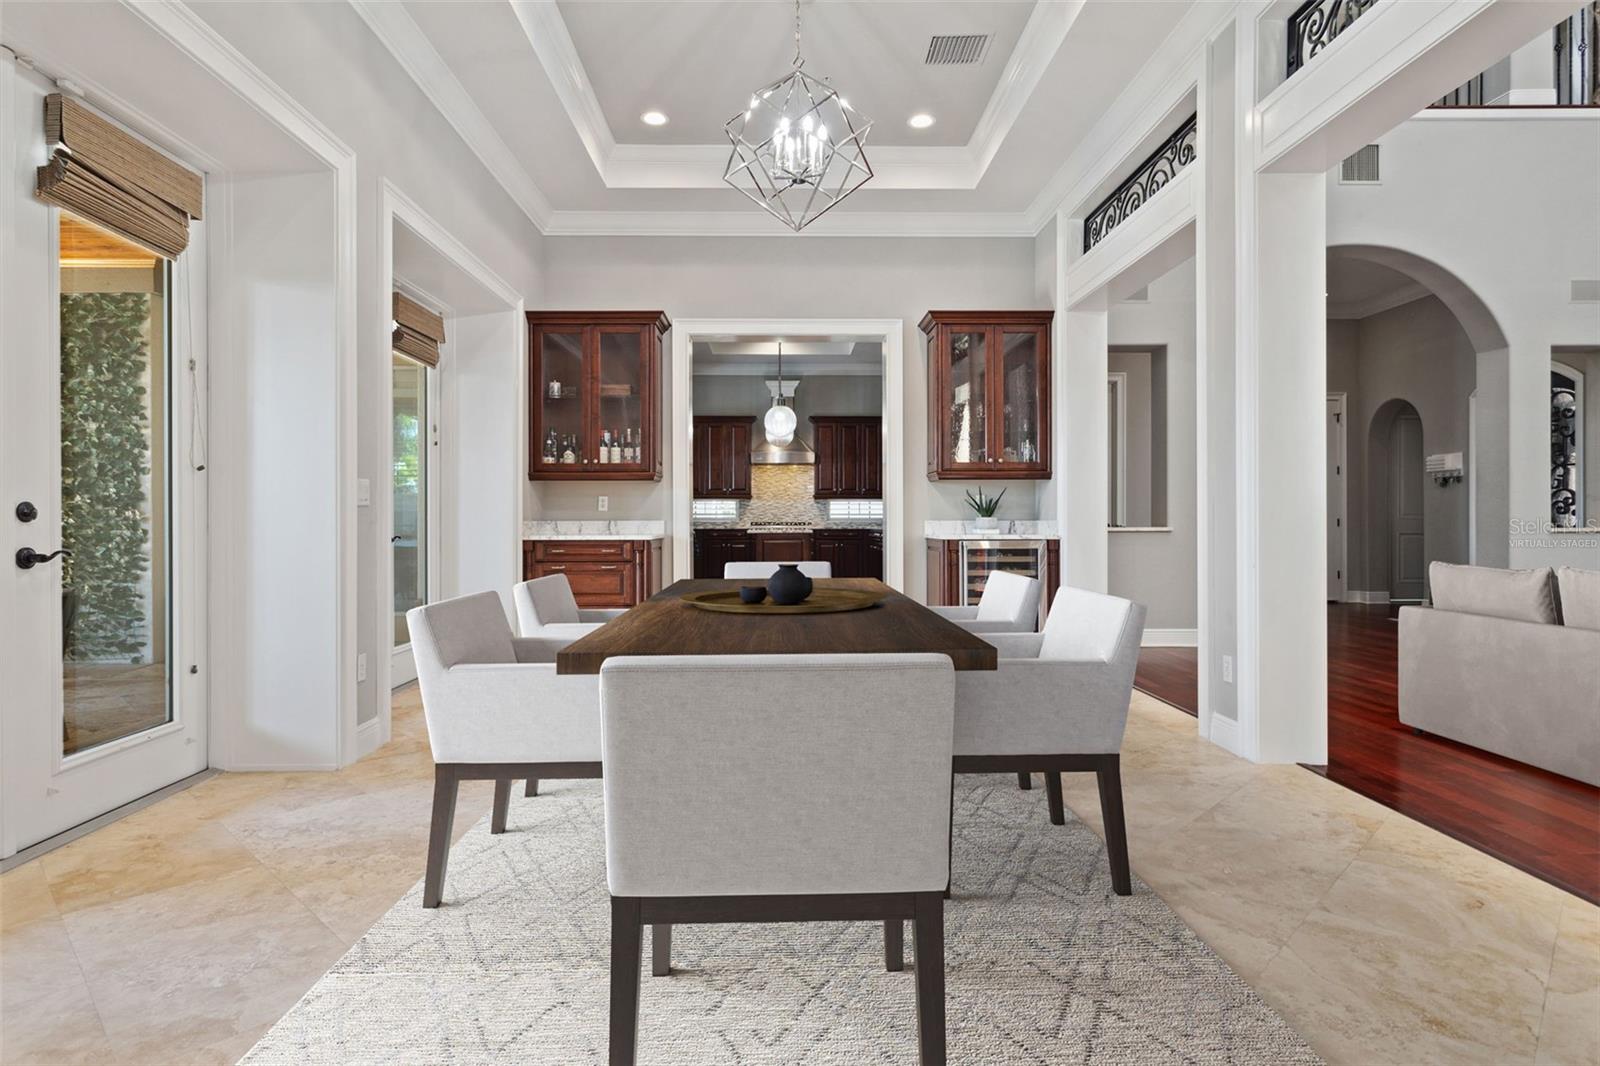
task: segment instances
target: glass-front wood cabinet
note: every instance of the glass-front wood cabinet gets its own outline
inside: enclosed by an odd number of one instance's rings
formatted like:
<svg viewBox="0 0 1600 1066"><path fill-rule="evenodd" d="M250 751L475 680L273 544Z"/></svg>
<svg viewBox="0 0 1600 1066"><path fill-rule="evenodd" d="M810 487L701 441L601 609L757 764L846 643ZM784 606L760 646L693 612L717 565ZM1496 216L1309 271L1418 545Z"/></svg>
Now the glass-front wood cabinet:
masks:
<svg viewBox="0 0 1600 1066"><path fill-rule="evenodd" d="M660 441L660 375L662 338L671 325L663 312L529 312L529 479L534 480L660 480L662 473Z"/></svg>
<svg viewBox="0 0 1600 1066"><path fill-rule="evenodd" d="M1050 333L1052 311L930 311L920 323L928 342L929 426L928 479L1048 479L1051 475L1050 426Z"/></svg>

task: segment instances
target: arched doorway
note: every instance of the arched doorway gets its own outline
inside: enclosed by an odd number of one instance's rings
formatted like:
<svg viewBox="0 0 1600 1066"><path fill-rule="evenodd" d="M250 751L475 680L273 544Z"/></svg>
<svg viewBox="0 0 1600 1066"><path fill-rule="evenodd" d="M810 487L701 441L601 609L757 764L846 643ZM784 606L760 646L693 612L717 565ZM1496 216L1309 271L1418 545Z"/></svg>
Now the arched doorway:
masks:
<svg viewBox="0 0 1600 1066"><path fill-rule="evenodd" d="M1424 519L1425 451L1422 418L1413 405L1404 399L1392 399L1380 406L1369 425L1367 455L1369 496L1367 542L1371 546L1369 574L1379 574L1392 602L1418 602L1425 598L1428 555Z"/></svg>

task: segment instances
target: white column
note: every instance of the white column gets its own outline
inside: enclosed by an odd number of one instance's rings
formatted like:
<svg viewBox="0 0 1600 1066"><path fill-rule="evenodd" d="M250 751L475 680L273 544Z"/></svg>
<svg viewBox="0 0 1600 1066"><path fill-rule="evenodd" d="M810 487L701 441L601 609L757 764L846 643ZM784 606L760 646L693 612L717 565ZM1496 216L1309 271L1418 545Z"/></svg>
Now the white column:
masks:
<svg viewBox="0 0 1600 1066"><path fill-rule="evenodd" d="M1060 394L1066 406L1059 423L1071 429L1058 437L1063 496L1059 505L1062 536L1062 584L1104 593L1108 586L1108 419L1107 415L1108 317L1103 291L1085 304L1061 313L1057 333L1062 351L1055 364L1065 380Z"/></svg>

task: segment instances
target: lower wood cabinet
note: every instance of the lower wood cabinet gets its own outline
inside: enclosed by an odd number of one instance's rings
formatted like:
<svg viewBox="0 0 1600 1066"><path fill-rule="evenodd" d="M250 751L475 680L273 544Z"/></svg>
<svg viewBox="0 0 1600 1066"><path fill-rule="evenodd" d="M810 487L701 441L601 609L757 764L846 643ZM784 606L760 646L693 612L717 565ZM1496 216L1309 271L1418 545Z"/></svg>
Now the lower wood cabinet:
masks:
<svg viewBox="0 0 1600 1066"><path fill-rule="evenodd" d="M881 580L883 576L883 541L881 531L866 529L815 529L807 533L754 533L738 529L700 529L693 533L693 573L695 578L722 578L725 563L736 561L794 562L805 561L828 561L835 577L869 577Z"/></svg>
<svg viewBox="0 0 1600 1066"><path fill-rule="evenodd" d="M661 544L660 540L615 541L594 541L586 540L554 541L524 541L523 558L524 581L560 573L567 577L579 606L585 608L633 607L661 589Z"/></svg>

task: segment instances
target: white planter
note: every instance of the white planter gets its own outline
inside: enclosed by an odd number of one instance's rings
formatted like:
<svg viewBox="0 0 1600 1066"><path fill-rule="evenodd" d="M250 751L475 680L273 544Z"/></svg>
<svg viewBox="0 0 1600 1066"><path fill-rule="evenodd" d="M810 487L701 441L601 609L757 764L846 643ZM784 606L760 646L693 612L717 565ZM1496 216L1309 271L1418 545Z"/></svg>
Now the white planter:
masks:
<svg viewBox="0 0 1600 1066"><path fill-rule="evenodd" d="M976 517L973 522L974 529L988 531L998 530L999 526L999 520L994 517Z"/></svg>

